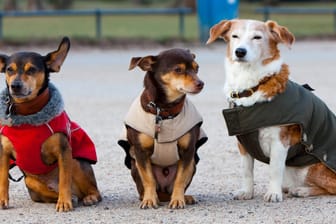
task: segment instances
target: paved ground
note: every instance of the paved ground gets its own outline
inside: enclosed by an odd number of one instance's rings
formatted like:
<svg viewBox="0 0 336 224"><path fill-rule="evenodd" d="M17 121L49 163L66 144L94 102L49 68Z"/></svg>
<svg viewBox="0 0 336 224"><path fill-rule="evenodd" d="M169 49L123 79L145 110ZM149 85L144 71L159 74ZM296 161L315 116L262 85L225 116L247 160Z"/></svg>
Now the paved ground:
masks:
<svg viewBox="0 0 336 224"><path fill-rule="evenodd" d="M124 153L116 143L122 126L122 120L132 100L142 88L143 73L139 70L129 72L127 68L131 57L158 53L162 48L127 49L121 50L72 49L60 73L52 75L51 79L63 94L67 110L73 120L77 121L91 136L96 144L99 161L94 167L99 187L104 199L99 205L91 207L78 207L72 212L64 214L56 213L54 204L40 204L31 201L23 183L10 183L10 197L11 209L0 211L0 222L5 223L335 223L336 197L290 198L286 196L283 203L263 203L263 195L266 191L268 179L267 165L256 163L255 199L247 201L234 201L230 193L239 188L240 178L240 161L234 138L228 137L221 111L226 105L222 92L225 75L223 71L225 46L219 43L208 47L189 47L196 54L200 67L200 76L206 84L204 91L197 96L190 97L204 117L204 128L209 137L209 141L199 152L201 158L195 178L187 192L197 197L199 203L182 210L170 210L164 205L155 210L139 210L136 190L128 169L123 165ZM293 79L300 83L308 83L316 89L315 93L325 100L332 110L336 112L336 104L334 91L336 82L335 76L336 66L335 62L336 42L298 42L289 50L283 47L283 55L291 70ZM3 53L13 53L10 49Z"/></svg>

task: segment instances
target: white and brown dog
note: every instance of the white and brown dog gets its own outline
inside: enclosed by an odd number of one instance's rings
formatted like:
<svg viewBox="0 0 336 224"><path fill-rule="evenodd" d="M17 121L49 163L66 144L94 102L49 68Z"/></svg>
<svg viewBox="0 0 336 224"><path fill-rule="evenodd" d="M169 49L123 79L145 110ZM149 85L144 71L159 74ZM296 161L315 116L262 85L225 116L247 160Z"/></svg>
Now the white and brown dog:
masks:
<svg viewBox="0 0 336 224"><path fill-rule="evenodd" d="M287 191L290 195L302 197L326 194L336 194L336 117L319 98L314 95L307 86L303 87L289 80L289 70L287 65L283 63L277 44L282 43L288 46L292 45L295 39L292 33L285 27L278 25L275 21L260 22L262 21L234 19L222 21L211 28L208 44L214 41L218 38L222 38L228 43L225 63L226 75L226 80L224 88L225 95L232 107L222 110L230 135L236 135L239 141L238 146L242 157L243 181L242 189L235 194L235 199L253 199L253 175L254 159L270 164L270 180L268 190L264 197L265 202L278 202L283 200L283 191Z"/></svg>

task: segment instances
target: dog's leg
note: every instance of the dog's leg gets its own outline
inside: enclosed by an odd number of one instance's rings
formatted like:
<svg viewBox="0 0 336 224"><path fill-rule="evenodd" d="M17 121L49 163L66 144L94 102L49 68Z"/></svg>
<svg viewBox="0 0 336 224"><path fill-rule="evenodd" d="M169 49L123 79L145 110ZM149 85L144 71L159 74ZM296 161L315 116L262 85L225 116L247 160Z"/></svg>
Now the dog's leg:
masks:
<svg viewBox="0 0 336 224"><path fill-rule="evenodd" d="M72 180L72 153L71 147L67 139L64 134L60 133L56 133L50 137L43 143L42 148L42 160L47 164L51 164L57 161L59 170L59 191L58 200L56 206L56 211L63 212L69 211L73 209L72 202L72 194L71 190Z"/></svg>
<svg viewBox="0 0 336 224"><path fill-rule="evenodd" d="M239 191L234 194L234 199L241 200L248 200L253 198L254 190L254 186L253 188L254 182L254 171L253 173L254 165L254 161L253 157L249 154L248 153L240 143L238 143L238 145L241 156L242 175L243 181L242 187Z"/></svg>
<svg viewBox="0 0 336 224"><path fill-rule="evenodd" d="M133 143L134 147L135 157L135 165L137 169L143 185L143 191L144 189L141 205L140 203L140 208L144 209L149 208L157 208L159 203L158 196L156 190L156 183L152 168L150 157L152 150L154 146L154 142L153 138L145 134L141 133L136 134L135 130L130 129L127 134L133 136L131 137L128 136L128 139L137 139L137 141Z"/></svg>
<svg viewBox="0 0 336 224"><path fill-rule="evenodd" d="M158 198L156 190L156 182L154 176L152 172L152 168L150 159L148 158L145 162L140 161L136 161L136 166L139 172L143 185L144 189L144 193L141 204L140 203L140 208L144 209L149 208L158 208Z"/></svg>
<svg viewBox="0 0 336 224"><path fill-rule="evenodd" d="M42 182L35 176L26 175L25 179L25 183L28 189L31 199L36 202L42 202L53 203L57 202L58 198L58 193L55 191L49 188L46 184Z"/></svg>
<svg viewBox="0 0 336 224"><path fill-rule="evenodd" d="M101 197L99 190L98 190L96 181L94 173L92 168L90 164L86 161L82 161L75 159L73 159L72 166L73 177L74 193L79 198L83 200L83 204L86 206L92 205L97 203L102 200Z"/></svg>
<svg viewBox="0 0 336 224"><path fill-rule="evenodd" d="M184 208L186 203L186 198L184 194L186 189L190 183L195 172L195 163L194 159L195 147L194 148L196 139L195 136L199 136L195 133L198 133L195 128L183 136L178 140L179 153L181 157L179 161L178 160L177 172L173 188L173 191L171 196L171 200L168 206L170 208L176 209L179 208ZM188 199L187 203L195 201L192 196L188 195L187 198Z"/></svg>
<svg viewBox="0 0 336 224"><path fill-rule="evenodd" d="M184 195L185 203L188 205L196 204L197 202L193 196L189 195Z"/></svg>
<svg viewBox="0 0 336 224"><path fill-rule="evenodd" d="M320 162L309 167L305 180L305 186L301 186L294 188L290 189L289 193L293 196L298 197L304 197L322 195L329 195L327 194L335 195L336 193L336 174Z"/></svg>
<svg viewBox="0 0 336 224"><path fill-rule="evenodd" d="M13 149L13 145L12 144L7 137L3 136L1 136L0 155L0 208L5 209L9 207L9 182L8 178L9 170L10 156Z"/></svg>
<svg viewBox="0 0 336 224"><path fill-rule="evenodd" d="M278 127L274 127L270 128L267 128L268 136L269 140L270 140L267 144L269 148L270 156L270 178L269 187L267 192L264 196L264 200L268 202L279 202L283 200L282 190L283 180L285 168L285 160L286 162L288 148L285 147L283 142L280 139L280 133L281 129ZM265 144L264 147L268 147Z"/></svg>
<svg viewBox="0 0 336 224"><path fill-rule="evenodd" d="M186 188L191 181L192 177L192 175L195 170L195 166L193 158L192 160L189 164L185 164L185 162L180 160L178 163L177 173L176 178L174 184L173 190L170 203L169 203L168 207L174 209L180 208L184 208L186 204L185 197L184 193ZM188 195L188 202L195 201L192 196Z"/></svg>

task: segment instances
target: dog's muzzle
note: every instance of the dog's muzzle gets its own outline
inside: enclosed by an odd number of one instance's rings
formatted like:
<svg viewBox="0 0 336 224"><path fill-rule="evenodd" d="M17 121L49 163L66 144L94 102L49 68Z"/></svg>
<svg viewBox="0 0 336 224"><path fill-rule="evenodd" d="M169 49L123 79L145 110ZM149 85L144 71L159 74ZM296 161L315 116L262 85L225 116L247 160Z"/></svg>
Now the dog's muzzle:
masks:
<svg viewBox="0 0 336 224"><path fill-rule="evenodd" d="M235 54L237 58L241 59L245 57L247 53L247 50L244 48L238 48L235 50Z"/></svg>

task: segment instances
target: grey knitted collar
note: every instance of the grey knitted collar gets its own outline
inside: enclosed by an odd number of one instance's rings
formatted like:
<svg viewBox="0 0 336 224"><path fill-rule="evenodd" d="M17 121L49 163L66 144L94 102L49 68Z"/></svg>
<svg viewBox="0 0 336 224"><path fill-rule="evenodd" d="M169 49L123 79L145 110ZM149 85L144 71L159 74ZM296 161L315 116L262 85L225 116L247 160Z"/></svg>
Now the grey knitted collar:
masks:
<svg viewBox="0 0 336 224"><path fill-rule="evenodd" d="M23 116L25 115L7 115L6 112L8 106L7 103L9 95L7 88L0 92L0 124L6 126L4 125L11 126L19 126L25 124L37 126L41 125L50 121L56 116L60 114L64 111L64 103L61 94L53 84L49 83L50 100L44 108L40 111L34 114Z"/></svg>

